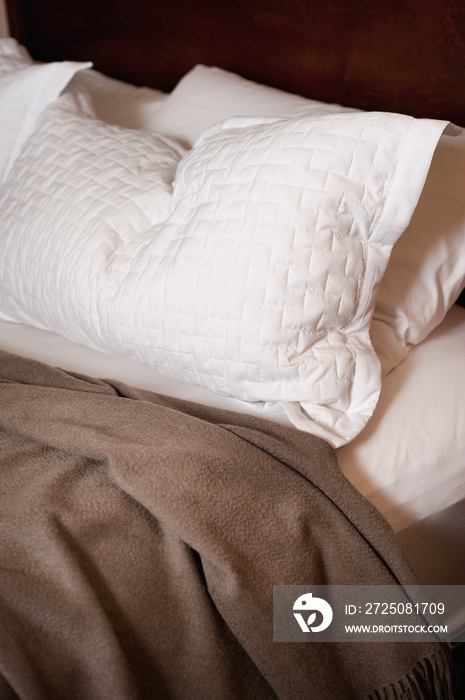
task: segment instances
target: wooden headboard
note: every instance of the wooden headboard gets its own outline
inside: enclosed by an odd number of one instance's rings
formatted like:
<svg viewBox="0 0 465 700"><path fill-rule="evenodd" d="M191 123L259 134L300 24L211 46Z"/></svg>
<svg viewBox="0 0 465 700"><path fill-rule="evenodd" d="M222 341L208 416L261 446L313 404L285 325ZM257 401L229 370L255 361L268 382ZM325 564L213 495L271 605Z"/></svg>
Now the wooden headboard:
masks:
<svg viewBox="0 0 465 700"><path fill-rule="evenodd" d="M27 47L34 58L40 60L92 60L97 69L111 76L169 91L184 74L197 63L219 66L248 78L317 99L361 108L410 113L418 117L444 118L465 126L465 0L292 0L6 0L12 35Z"/></svg>

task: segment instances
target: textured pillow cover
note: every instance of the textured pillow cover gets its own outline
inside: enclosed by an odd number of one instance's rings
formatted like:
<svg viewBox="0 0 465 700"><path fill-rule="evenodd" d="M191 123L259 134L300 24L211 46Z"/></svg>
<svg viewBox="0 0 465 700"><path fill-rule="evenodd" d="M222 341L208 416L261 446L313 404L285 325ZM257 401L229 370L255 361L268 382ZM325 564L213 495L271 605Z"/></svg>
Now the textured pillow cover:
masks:
<svg viewBox="0 0 465 700"><path fill-rule="evenodd" d="M22 147L34 129L37 120L42 112L62 91L77 72L92 65L91 63L59 62L35 65L26 50L12 38L0 39L0 185L4 182Z"/></svg>
<svg viewBox="0 0 465 700"><path fill-rule="evenodd" d="M442 320L465 285L465 135L452 139L448 135L441 138L431 166L427 181L410 225L395 246L381 285L371 328L372 342L381 360L383 376L404 359L413 345L422 341ZM256 116L295 116L357 111L308 99L256 83L219 68L198 65L183 77L150 122L150 128L169 134L181 142L191 146L204 130L219 122L239 115Z"/></svg>
<svg viewBox="0 0 465 700"><path fill-rule="evenodd" d="M349 441L360 431L373 412L381 385L379 361L370 344L369 329L376 293L392 247L409 222L424 183L436 144L447 123L389 114L343 114L252 124L253 120L235 120L209 132L179 163L172 194L170 184L181 153L165 139L113 127L68 111L61 103L49 107L14 167L2 194L2 231L0 243L0 293L2 317L57 331L78 341L132 357L169 375L245 401L281 403L296 426L327 438L335 447Z"/></svg>
<svg viewBox="0 0 465 700"><path fill-rule="evenodd" d="M74 91L70 90L47 108L12 172L1 194L0 203L2 230L0 237L0 271L6 275L0 284L0 318L12 321L23 321L37 327L56 330L90 345L102 347L91 326L84 330L88 326L87 311L79 302L80 295L94 297L99 284L97 272L103 260L116 279L125 243L129 243L136 234L168 216L171 204L172 185L177 165L184 152L181 146L162 137L123 128L92 119L78 111Z"/></svg>

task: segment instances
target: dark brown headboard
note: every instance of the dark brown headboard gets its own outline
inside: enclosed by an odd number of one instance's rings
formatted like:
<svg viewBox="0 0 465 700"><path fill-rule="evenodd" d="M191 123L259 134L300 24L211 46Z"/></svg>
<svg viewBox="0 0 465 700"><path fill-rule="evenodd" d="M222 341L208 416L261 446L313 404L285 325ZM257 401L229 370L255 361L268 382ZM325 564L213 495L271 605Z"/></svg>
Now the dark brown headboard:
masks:
<svg viewBox="0 0 465 700"><path fill-rule="evenodd" d="M449 119L465 126L465 0L6 0L12 34L27 46L34 58L42 60L92 60L98 70L115 77L168 90L196 63L220 66L249 78L318 99L368 109L405 112L418 116Z"/></svg>

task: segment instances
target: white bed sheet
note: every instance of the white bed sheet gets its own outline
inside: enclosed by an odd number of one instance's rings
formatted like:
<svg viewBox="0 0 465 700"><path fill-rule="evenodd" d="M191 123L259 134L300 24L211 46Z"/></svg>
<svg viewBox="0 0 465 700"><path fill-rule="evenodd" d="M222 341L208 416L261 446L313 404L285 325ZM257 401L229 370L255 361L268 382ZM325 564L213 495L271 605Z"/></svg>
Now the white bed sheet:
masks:
<svg viewBox="0 0 465 700"><path fill-rule="evenodd" d="M409 356L394 370L384 378L380 399L374 415L365 429L357 438L338 452L341 468L350 480L385 516L396 533L464 499L465 495L465 367L464 360L465 338L465 309L454 304L442 323L421 343L413 348Z"/></svg>
<svg viewBox="0 0 465 700"><path fill-rule="evenodd" d="M465 309L454 305L440 326L424 341L413 349L407 359L384 379L379 403L369 424L353 442L337 451L341 468L352 484L382 512L397 534L410 533L406 541L416 548L415 527L423 527L426 522L440 522L440 527L453 531L457 546L451 549L449 563L434 558L430 551L423 559L430 560L422 572L423 582L465 583L456 579L457 565L453 560L465 545L465 411L463 405L465 393L465 372L463 351L465 347ZM0 348L72 371L102 378L115 378L138 387L217 407L257 414L253 406L166 378L127 359L109 355L72 342L58 335L26 326L1 321L0 326ZM281 411L262 415L272 420L289 424L285 414ZM444 581L444 568L449 567L448 581Z"/></svg>

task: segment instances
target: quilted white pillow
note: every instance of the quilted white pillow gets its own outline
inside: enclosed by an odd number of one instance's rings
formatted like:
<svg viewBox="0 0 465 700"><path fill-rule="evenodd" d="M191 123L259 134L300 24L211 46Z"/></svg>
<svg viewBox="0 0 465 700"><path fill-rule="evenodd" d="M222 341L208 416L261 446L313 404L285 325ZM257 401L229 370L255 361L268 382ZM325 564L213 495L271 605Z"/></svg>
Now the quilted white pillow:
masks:
<svg viewBox="0 0 465 700"><path fill-rule="evenodd" d="M395 246L381 286L371 327L371 339L382 364L383 376L405 358L412 346L422 341L443 319L465 285L465 134L453 139L446 135L440 139L423 192L408 229ZM327 113L358 111L305 98L253 82L233 73L218 68L198 65L185 75L157 112L148 120L149 128L172 135L181 142L191 146L206 129L228 118L243 115L268 117L273 116L316 116Z"/></svg>
<svg viewBox="0 0 465 700"><path fill-rule="evenodd" d="M179 145L165 138L104 123L79 112L74 93L63 95L45 110L36 129L13 168L0 196L2 232L0 236L0 317L6 320L21 321L43 328L51 328L89 344L101 347L97 320L89 324L88 313L97 314L95 306L89 307L90 298L97 304L100 271L107 267L113 283L117 284L119 264L125 266L125 244L130 243L135 235L167 217L170 211L173 181L177 165L185 151Z"/></svg>
<svg viewBox="0 0 465 700"><path fill-rule="evenodd" d="M14 38L0 39L0 185L4 182L13 164L25 142L34 129L37 119L48 104L55 100L76 73L84 68L89 68L92 63L59 62L35 65L24 47L20 46Z"/></svg>
<svg viewBox="0 0 465 700"><path fill-rule="evenodd" d="M140 132L133 154L134 133L73 115L58 106L50 107L14 167L3 193L0 267L2 316L55 330L77 340L135 358L167 374L246 401L281 403L296 426L322 436L338 447L357 435L373 412L381 385L379 361L371 346L368 332L376 293L392 247L409 222L424 183L433 152L446 123L388 114L344 114L277 121L266 125L236 120L205 135L179 164L168 217L165 204L146 217L139 213L161 189L160 172L167 194L177 155L167 142ZM150 161L157 175L147 180ZM142 167L134 161L148 153Z"/></svg>

